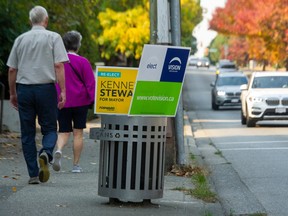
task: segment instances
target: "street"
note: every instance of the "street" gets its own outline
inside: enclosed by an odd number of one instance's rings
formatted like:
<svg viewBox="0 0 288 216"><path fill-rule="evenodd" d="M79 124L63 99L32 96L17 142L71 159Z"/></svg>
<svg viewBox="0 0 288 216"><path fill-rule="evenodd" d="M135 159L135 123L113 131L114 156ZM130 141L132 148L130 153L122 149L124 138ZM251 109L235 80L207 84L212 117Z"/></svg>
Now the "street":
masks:
<svg viewBox="0 0 288 216"><path fill-rule="evenodd" d="M205 69L188 68L183 89L183 101L184 107L189 117L196 144L201 152L204 160L210 169L212 179L223 206L228 209L226 213L233 215L240 215L256 213L266 213L270 216L282 216L287 215L288 209L287 201L288 199L288 168L287 164L288 154L288 145L287 122L264 122L254 128L247 128L246 125L242 125L240 119L240 107L233 108L229 107L214 111L211 109L211 89L210 84L215 78L215 68Z"/></svg>

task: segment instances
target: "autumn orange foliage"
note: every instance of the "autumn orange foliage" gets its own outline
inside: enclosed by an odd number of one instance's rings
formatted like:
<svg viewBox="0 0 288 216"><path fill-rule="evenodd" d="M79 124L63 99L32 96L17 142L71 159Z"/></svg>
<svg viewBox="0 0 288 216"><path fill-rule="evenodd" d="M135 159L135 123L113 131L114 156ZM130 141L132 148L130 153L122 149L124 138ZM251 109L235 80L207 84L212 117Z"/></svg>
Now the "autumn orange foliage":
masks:
<svg viewBox="0 0 288 216"><path fill-rule="evenodd" d="M250 59L255 59L259 61L265 61L276 64L279 63L285 63L286 70L288 70L288 55L287 57L288 49L288 0L227 0L226 4L224 8L217 8L210 23L210 29L214 30L220 33L232 36L233 41L230 41L229 47L239 47L239 43L241 42L245 44L237 51L241 50L241 53L247 53ZM234 39L238 36L238 41Z"/></svg>

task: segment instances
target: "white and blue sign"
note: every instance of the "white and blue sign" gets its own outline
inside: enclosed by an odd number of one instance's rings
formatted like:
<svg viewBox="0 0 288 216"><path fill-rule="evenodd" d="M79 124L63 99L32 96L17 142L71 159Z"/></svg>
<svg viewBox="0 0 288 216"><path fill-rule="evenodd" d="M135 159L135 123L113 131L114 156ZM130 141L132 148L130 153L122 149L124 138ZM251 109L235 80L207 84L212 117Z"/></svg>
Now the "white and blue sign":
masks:
<svg viewBox="0 0 288 216"><path fill-rule="evenodd" d="M179 101L179 97L181 92L187 64L187 61L190 54L190 48L184 47L167 46L157 45L145 45L141 57L135 90L130 108L129 115L154 116L175 116Z"/></svg>

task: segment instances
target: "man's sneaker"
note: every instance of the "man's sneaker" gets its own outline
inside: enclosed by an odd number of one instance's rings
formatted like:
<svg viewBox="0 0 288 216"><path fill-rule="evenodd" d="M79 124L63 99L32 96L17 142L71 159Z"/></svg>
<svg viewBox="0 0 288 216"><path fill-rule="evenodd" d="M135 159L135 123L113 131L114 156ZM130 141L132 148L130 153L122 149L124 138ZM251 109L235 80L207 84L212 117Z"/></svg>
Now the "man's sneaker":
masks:
<svg viewBox="0 0 288 216"><path fill-rule="evenodd" d="M39 178L40 182L47 182L50 176L49 167L49 160L48 156L46 152L42 152L39 157L39 166L40 164Z"/></svg>
<svg viewBox="0 0 288 216"><path fill-rule="evenodd" d="M39 184L40 183L39 180L38 176L36 177L31 177L28 182L28 184Z"/></svg>
<svg viewBox="0 0 288 216"><path fill-rule="evenodd" d="M82 168L78 165L74 165L72 171L72 173L81 173L82 172Z"/></svg>
<svg viewBox="0 0 288 216"><path fill-rule="evenodd" d="M54 161L52 165L53 170L58 171L61 169L61 158L62 154L61 151L56 151L54 154Z"/></svg>

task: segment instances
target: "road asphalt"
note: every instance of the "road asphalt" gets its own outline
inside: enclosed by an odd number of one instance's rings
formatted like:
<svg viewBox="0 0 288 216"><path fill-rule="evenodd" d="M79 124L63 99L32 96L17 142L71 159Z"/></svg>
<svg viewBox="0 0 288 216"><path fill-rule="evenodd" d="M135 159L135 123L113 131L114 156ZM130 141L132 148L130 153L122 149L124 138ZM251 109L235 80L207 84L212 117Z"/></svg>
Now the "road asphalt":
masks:
<svg viewBox="0 0 288 216"><path fill-rule="evenodd" d="M136 215L151 216L155 215L160 216L177 215L186 216L220 216L225 215L223 208L220 202L208 203L181 192L175 188L182 188L191 189L195 187L191 181L191 177L179 176L172 175L171 173L165 173L164 178L164 184L163 197L158 199L152 199L147 202L110 202L109 197L103 197L98 195L98 178L100 141L89 139L89 132L90 128L101 126L101 118L97 118L89 122L85 131L85 145L82 153L80 165L83 169L83 173L72 173L72 144L70 140L68 145L63 149L62 168L59 172L54 172L50 166L50 178L48 182L37 185L30 185L27 183L29 178L21 149L19 134L11 133L8 135L2 134L0 137L0 216L12 216L17 215L26 216L46 216L56 215L67 216L114 215L121 216ZM186 117L184 120L185 125L184 130L185 151L187 164L191 162L191 153L201 160L201 157L194 141L190 125ZM41 138L40 134L37 134L37 145L39 145ZM211 183L211 191L214 187Z"/></svg>

